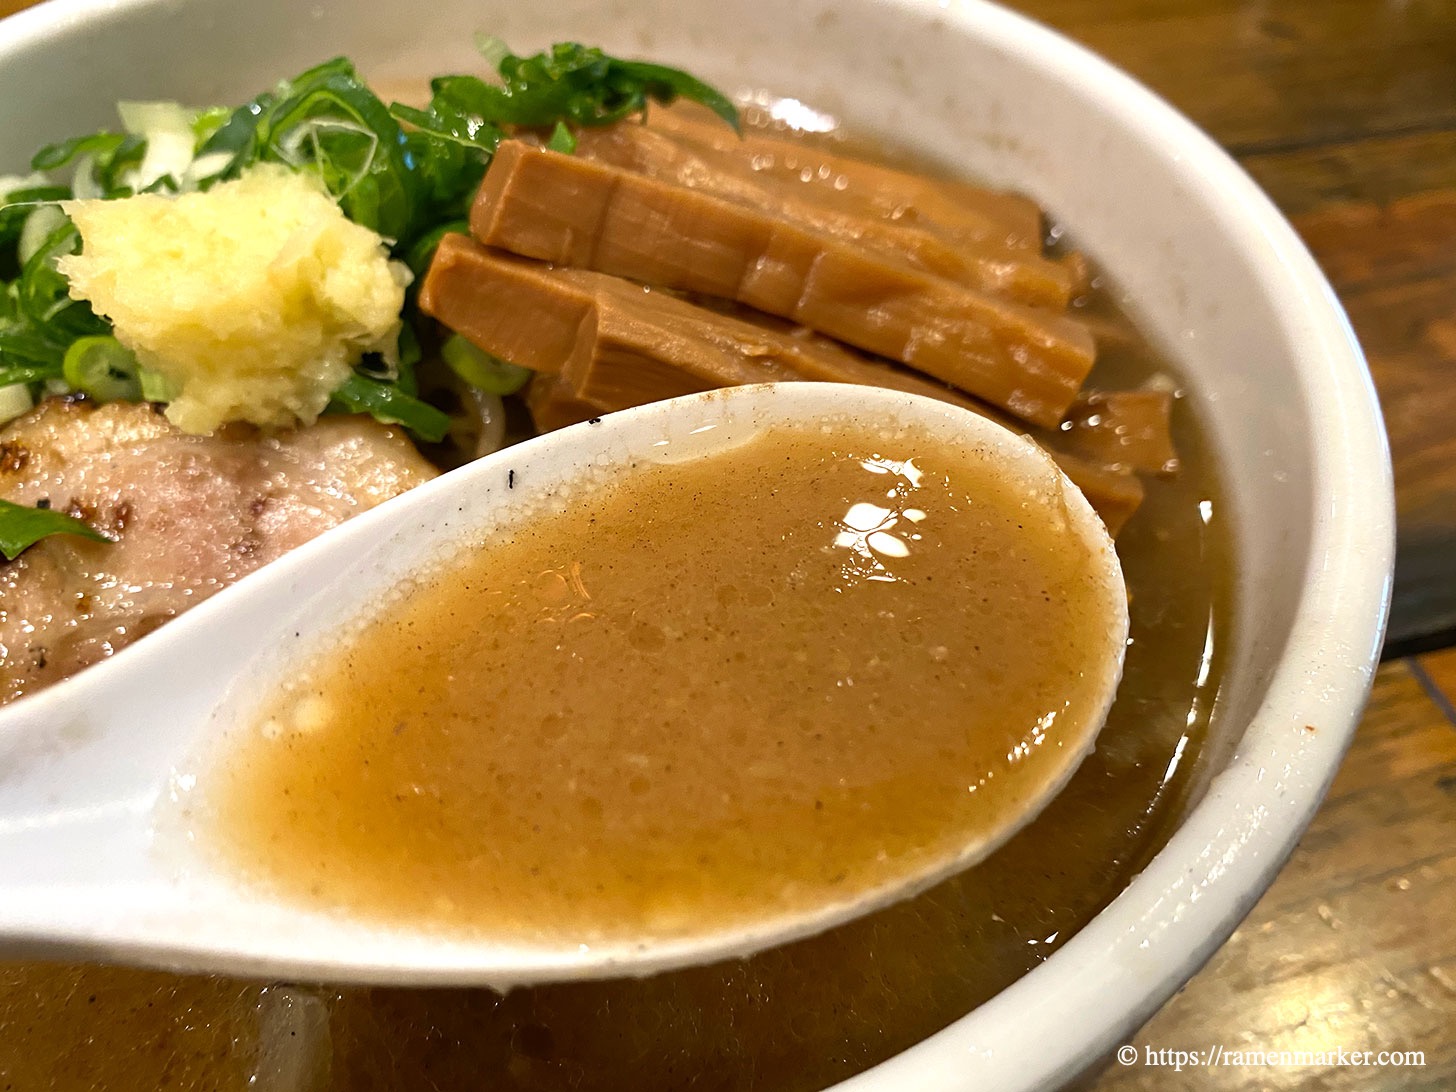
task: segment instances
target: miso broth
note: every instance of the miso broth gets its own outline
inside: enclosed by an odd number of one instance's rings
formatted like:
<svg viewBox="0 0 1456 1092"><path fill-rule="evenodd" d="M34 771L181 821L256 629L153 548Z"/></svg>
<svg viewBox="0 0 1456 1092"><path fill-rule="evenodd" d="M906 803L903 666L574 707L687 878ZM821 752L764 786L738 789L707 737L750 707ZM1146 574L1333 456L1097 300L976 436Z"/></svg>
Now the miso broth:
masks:
<svg viewBox="0 0 1456 1092"><path fill-rule="evenodd" d="M999 843L1076 764L1099 725L1123 649L1124 592L1100 524L1089 541L1049 460L1011 455L977 437L947 441L895 422L829 419L775 427L721 451L589 476L567 495L505 515L504 524L456 549L304 664L291 664L284 690L223 739L187 797L196 852L226 862L286 900L358 917L494 939L576 945L693 935L813 912L937 871L970 847Z"/></svg>

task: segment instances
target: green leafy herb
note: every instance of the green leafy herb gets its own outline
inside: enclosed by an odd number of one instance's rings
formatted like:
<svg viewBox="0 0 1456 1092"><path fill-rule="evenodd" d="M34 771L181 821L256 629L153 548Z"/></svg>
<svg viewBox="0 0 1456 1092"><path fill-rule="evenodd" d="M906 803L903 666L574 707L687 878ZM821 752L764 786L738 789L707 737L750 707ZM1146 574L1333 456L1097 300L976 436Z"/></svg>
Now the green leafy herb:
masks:
<svg viewBox="0 0 1456 1092"><path fill-rule="evenodd" d="M0 329L0 384L8 385L17 382L31 382L61 377L64 350L54 343L24 328L10 330Z"/></svg>
<svg viewBox="0 0 1456 1092"><path fill-rule="evenodd" d="M126 172L136 167L145 155L146 141L138 134L99 132L48 146L36 154L31 165L36 171L50 171L77 163L80 169L71 189L79 196L93 196L85 191L94 188L94 196L113 198L129 196L134 192L124 179Z"/></svg>
<svg viewBox="0 0 1456 1092"><path fill-rule="evenodd" d="M9 560L13 560L37 541L54 534L71 534L106 543L112 541L81 520L61 512L45 508L34 508L0 500L0 552Z"/></svg>
<svg viewBox="0 0 1456 1092"><path fill-rule="evenodd" d="M69 220L57 214L56 225L19 267L19 275L0 290L0 385L23 383L34 385L61 379L67 347L77 339L107 332L110 327L93 313L89 305L69 296L67 283L56 267L56 260L79 246L79 237ZM7 253L13 262L19 262L19 245Z"/></svg>
<svg viewBox="0 0 1456 1092"><path fill-rule="evenodd" d="M498 39L486 39L480 51L496 64L500 82L493 84L473 75L442 76L431 81L432 97L425 110L394 102L389 110L410 127L405 140L418 152L421 174L430 179L432 204L441 219L464 216L492 155L511 127L551 129L548 148L568 153L575 151L575 139L567 125L603 126L646 111L650 102L668 104L681 97L706 105L737 130L739 126L738 112L729 99L708 85L679 70L651 63L620 60L576 43L560 43L543 52L527 57L514 56Z"/></svg>
<svg viewBox="0 0 1456 1092"><path fill-rule="evenodd" d="M367 87L347 59L338 58L314 67L235 109L200 147L199 157L226 156L222 166L202 183L203 188L219 180L235 178L244 168L259 162L275 162L317 174L350 219L396 242L410 236L416 227L418 178L405 156L405 141L399 125L382 101Z"/></svg>
<svg viewBox="0 0 1456 1092"><path fill-rule="evenodd" d="M449 76L433 81L432 111L439 103L457 116L474 117L481 126L547 128L564 121L584 126L603 126L645 111L651 101L668 104L682 97L709 107L735 129L739 124L736 108L722 93L684 72L663 65L612 58L598 48L560 42L543 52L525 58L504 51L497 64L501 85L492 85L474 76Z"/></svg>
<svg viewBox="0 0 1456 1092"><path fill-rule="evenodd" d="M36 171L50 171L66 166L82 155L95 154L105 155L114 153L125 139L125 135L102 131L49 145L41 149L32 159L31 166Z"/></svg>
<svg viewBox="0 0 1456 1092"><path fill-rule="evenodd" d="M721 93L676 68L610 57L598 49L567 42L523 58L491 38L481 48L498 74L494 84L469 74L434 79L426 108L383 103L344 57L324 62L234 108L215 107L192 113L174 104L129 104L122 112L124 127L149 130L148 117L165 120L168 137L194 138L191 165L166 164L173 173L144 178L148 133L99 131L46 146L31 161L35 171L72 171L71 182L30 186L0 198L0 384L29 383L33 395L56 383L100 399L161 399L172 393L162 378L141 368L87 303L71 298L56 260L80 249L80 236L52 202L74 197L122 198L137 188L167 193L216 185L263 161L315 174L351 220L380 233L420 279L443 233L468 230L468 210L497 146L517 127L548 131L547 147L570 155L575 149L574 127L607 125L682 97L702 103L737 129L737 111ZM331 406L403 425L427 442L445 435L448 417L415 396L413 368L421 344L438 340L408 295L399 366L366 360L335 395ZM523 374L512 366L487 367L476 362L467 368L486 389L517 389Z"/></svg>

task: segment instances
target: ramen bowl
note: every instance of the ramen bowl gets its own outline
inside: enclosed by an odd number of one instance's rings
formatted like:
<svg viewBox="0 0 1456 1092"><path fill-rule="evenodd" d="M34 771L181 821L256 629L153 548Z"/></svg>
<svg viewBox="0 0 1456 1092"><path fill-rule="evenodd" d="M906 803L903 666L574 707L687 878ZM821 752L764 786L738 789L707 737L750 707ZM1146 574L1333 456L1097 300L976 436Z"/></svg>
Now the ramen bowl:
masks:
<svg viewBox="0 0 1456 1092"><path fill-rule="evenodd" d="M990 4L867 0L714 3L709 0L555 0L527 5L496 0L441 0L421 8L374 0L297 4L289 0L54 0L0 25L0 171L17 172L40 144L111 124L117 99L236 103L330 55L347 54L380 86L416 87L425 74L481 68L471 32L488 29L524 53L565 37L685 67L739 96L769 91L971 177L1034 196L1109 275L1119 301L1175 365L1188 410L1200 420L1224 485L1218 515L1230 532L1233 580L1222 680L1199 760L1199 776L1166 841L1112 902L1042 964L936 1033L842 1083L844 1090L1043 1089L1076 1078L1126 1038L1210 957L1267 888L1314 812L1338 765L1364 706L1383 631L1393 544L1393 489L1380 414L1360 351L1329 287L1288 224L1230 158L1164 102L1086 50L1015 14Z"/></svg>

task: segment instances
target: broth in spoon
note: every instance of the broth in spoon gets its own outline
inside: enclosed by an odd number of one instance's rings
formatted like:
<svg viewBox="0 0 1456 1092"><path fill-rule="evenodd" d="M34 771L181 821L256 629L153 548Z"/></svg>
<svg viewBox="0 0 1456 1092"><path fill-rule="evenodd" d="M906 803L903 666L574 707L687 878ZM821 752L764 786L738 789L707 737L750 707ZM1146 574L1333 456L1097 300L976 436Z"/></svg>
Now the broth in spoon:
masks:
<svg viewBox="0 0 1456 1092"><path fill-rule="evenodd" d="M199 780L195 839L282 896L354 915L541 943L650 941L804 915L944 875L948 862L971 863L1019 827L1074 769L1104 718L1120 668L1127 623L1125 596L1110 541L1094 518L1074 518L1069 486L1041 459L1015 461L982 438L954 444L902 424L877 427L850 420L777 426L707 457L641 463L616 481L558 494L448 558L303 668Z"/></svg>

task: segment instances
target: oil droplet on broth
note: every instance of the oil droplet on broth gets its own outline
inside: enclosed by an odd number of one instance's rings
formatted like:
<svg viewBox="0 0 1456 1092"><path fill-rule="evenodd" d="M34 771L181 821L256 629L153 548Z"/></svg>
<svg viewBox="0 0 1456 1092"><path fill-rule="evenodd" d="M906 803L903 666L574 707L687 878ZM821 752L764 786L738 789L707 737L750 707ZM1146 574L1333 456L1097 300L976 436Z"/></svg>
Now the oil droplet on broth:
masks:
<svg viewBox="0 0 1456 1092"><path fill-rule="evenodd" d="M916 874L992 830L1082 752L1082 728L1099 718L1122 606L1066 524L1060 499L1031 500L980 453L936 446L900 431L790 427L704 459L638 468L607 490L575 496L569 512L534 512L485 549L447 560L307 670L258 717L259 726L203 775L198 845L220 848L243 875L292 899L369 917L523 940L606 940L670 935L807 909Z"/></svg>

